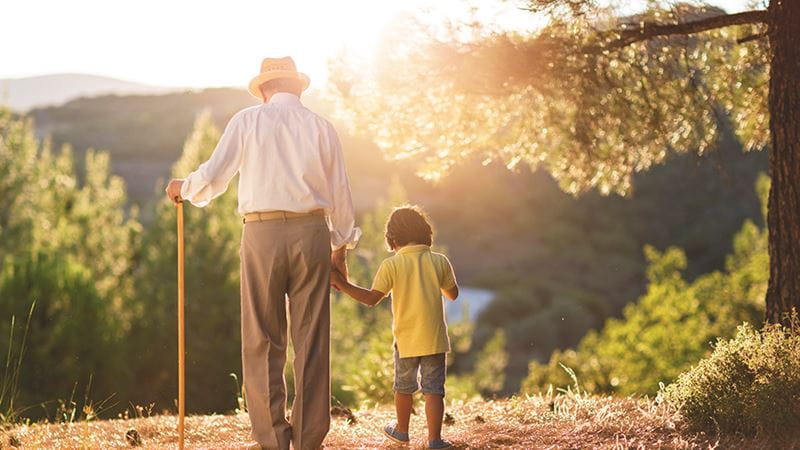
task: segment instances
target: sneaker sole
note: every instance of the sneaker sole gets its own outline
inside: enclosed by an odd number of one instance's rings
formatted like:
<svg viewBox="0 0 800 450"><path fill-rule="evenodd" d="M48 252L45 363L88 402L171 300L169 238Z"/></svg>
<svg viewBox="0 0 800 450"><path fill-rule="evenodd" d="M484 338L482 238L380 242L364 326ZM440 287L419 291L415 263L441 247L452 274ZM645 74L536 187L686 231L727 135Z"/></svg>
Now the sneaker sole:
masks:
<svg viewBox="0 0 800 450"><path fill-rule="evenodd" d="M392 435L385 430L383 430L384 435L394 442L405 445L408 445L410 441L404 441L397 438Z"/></svg>

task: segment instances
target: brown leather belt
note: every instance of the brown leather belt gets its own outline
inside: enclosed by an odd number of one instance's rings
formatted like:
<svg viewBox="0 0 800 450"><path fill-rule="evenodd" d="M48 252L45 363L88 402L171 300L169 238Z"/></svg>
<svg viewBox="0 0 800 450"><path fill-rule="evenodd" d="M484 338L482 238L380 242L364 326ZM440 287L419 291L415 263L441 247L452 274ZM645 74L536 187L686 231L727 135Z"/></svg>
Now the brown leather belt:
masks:
<svg viewBox="0 0 800 450"><path fill-rule="evenodd" d="M243 216L243 223L273 220L284 220L297 218L317 216L321 217L325 217L325 212L321 209L306 212L276 211L258 212L248 213Z"/></svg>

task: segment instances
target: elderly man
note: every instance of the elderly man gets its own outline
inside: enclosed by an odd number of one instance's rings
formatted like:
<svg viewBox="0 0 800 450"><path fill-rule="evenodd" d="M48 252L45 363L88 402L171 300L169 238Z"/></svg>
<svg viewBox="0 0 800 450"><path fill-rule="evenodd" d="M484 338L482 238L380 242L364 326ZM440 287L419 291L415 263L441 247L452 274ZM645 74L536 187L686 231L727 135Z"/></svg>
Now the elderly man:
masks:
<svg viewBox="0 0 800 450"><path fill-rule="evenodd" d="M354 247L361 232L355 225L352 201L339 138L332 124L301 105L300 95L309 86L309 78L296 70L293 59L287 58L264 59L260 73L250 83L248 91L264 103L242 110L231 119L210 159L185 178L171 180L166 190L169 198L177 202L184 199L201 208L224 192L233 176L239 172L238 211L245 217L241 245L241 294L242 350L245 394L256 448L288 449L291 441L296 449L319 448L329 430L330 420L330 266L346 274L345 249ZM287 345L287 304L291 337L295 352L294 367L296 393L289 422L286 417L286 389L284 375Z"/></svg>

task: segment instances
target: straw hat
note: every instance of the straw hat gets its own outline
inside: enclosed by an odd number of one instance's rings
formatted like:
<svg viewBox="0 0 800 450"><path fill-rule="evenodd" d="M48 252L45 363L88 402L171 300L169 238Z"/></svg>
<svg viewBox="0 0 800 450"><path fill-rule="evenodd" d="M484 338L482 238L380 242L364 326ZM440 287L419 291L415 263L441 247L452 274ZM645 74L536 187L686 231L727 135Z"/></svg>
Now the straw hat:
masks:
<svg viewBox="0 0 800 450"><path fill-rule="evenodd" d="M278 78L290 78L300 80L303 90L307 89L311 81L308 76L297 71L295 63L291 57L284 57L282 58L266 58L262 61L260 73L250 81L248 88L249 93L260 100L264 100L259 88L265 82Z"/></svg>

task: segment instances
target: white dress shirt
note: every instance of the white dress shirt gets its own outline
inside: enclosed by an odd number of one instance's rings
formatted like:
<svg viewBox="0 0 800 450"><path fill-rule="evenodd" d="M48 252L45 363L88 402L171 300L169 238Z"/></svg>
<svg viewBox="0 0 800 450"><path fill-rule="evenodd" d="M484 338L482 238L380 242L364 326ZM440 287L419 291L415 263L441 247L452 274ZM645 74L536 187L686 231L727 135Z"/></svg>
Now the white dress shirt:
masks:
<svg viewBox="0 0 800 450"><path fill-rule="evenodd" d="M355 226L354 210L340 142L334 127L326 120L304 107L297 96L287 93L275 93L267 103L242 110L231 119L211 157L196 170L186 177L181 190L181 197L200 207L206 206L211 200L225 192L232 177L239 171L238 210L241 215L253 212L280 211L305 212L320 209L325 211L331 235L331 246L335 249L345 245L353 249L360 236L360 229Z"/></svg>

